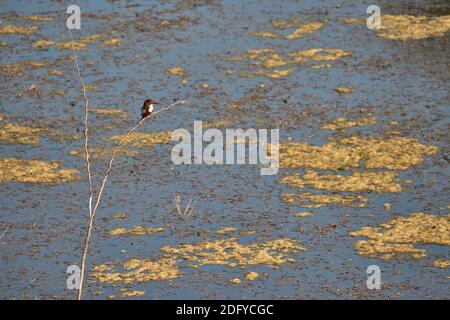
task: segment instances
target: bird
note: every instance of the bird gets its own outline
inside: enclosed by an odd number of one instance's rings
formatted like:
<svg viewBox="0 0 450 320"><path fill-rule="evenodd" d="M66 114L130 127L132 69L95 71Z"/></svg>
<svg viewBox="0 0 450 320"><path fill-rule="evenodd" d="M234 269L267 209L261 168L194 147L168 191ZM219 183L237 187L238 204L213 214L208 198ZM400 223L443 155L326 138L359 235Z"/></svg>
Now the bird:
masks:
<svg viewBox="0 0 450 320"><path fill-rule="evenodd" d="M154 107L154 104L159 104L159 102L157 102L151 99L146 99L143 104L142 108L141 109L141 121L145 118L149 116L150 116L153 111Z"/></svg>

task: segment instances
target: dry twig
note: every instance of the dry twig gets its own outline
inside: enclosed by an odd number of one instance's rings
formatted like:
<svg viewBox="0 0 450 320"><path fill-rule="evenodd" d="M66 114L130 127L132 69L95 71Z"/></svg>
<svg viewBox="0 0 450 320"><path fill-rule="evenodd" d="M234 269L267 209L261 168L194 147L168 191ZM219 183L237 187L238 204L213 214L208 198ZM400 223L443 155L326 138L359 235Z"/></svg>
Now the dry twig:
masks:
<svg viewBox="0 0 450 320"><path fill-rule="evenodd" d="M7 226L5 230L0 237L0 241L2 239L8 230L9 228L9 226Z"/></svg>

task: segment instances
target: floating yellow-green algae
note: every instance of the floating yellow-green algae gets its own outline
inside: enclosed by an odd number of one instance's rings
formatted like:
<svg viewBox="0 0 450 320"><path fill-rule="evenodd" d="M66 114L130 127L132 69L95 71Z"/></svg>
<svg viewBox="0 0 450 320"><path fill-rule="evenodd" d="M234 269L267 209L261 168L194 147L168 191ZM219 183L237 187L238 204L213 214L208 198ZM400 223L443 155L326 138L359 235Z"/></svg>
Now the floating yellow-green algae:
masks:
<svg viewBox="0 0 450 320"><path fill-rule="evenodd" d="M443 37L450 29L450 15L431 18L432 19L422 16L400 15L383 15L382 18L381 28L378 34L383 38L391 40L399 40L403 41L412 39L415 40L419 40L434 37Z"/></svg>
<svg viewBox="0 0 450 320"><path fill-rule="evenodd" d="M230 227L225 227L223 228L222 228L218 230L217 231L218 234L222 234L222 235L230 233L236 231L236 228Z"/></svg>
<svg viewBox="0 0 450 320"><path fill-rule="evenodd" d="M128 291L125 289L124 291L120 291L121 296L124 297L138 297L146 295L144 291Z"/></svg>
<svg viewBox="0 0 450 320"><path fill-rule="evenodd" d="M2 73L13 76L18 76L23 74L22 67L19 63L15 64L9 64L0 66L0 69Z"/></svg>
<svg viewBox="0 0 450 320"><path fill-rule="evenodd" d="M276 19L272 20L272 26L277 29L284 29L291 28L301 23L301 20L298 18L293 18L288 20L280 19Z"/></svg>
<svg viewBox="0 0 450 320"><path fill-rule="evenodd" d="M264 76L268 78L275 79L281 78L290 75L293 71L292 67L287 69L278 70L266 71L261 70L253 73L240 73L240 77L245 78L252 78L258 76Z"/></svg>
<svg viewBox="0 0 450 320"><path fill-rule="evenodd" d="M0 125L0 143L7 144L19 144L38 145L40 142L40 138L39 133L43 130L35 128L32 128L11 123L7 123L4 125Z"/></svg>
<svg viewBox="0 0 450 320"><path fill-rule="evenodd" d="M130 235L134 235L138 236L145 235L150 235L156 233L163 232L164 228L160 227L150 228L145 228L142 226L137 225L139 226L134 226L130 228L118 228L113 230L109 232L108 233L109 236Z"/></svg>
<svg viewBox="0 0 450 320"><path fill-rule="evenodd" d="M34 33L38 28L37 26L27 27L16 26L10 25L6 25L0 28L0 34L18 34L29 35Z"/></svg>
<svg viewBox="0 0 450 320"><path fill-rule="evenodd" d="M78 178L78 170L74 169L67 169L61 168L58 162L48 162L36 160L23 160L15 158L0 158L0 183L13 182L35 183L56 184L73 181Z"/></svg>
<svg viewBox="0 0 450 320"><path fill-rule="evenodd" d="M442 269L448 269L446 268L450 267L450 261L448 260L437 260L433 262L433 265L438 267Z"/></svg>
<svg viewBox="0 0 450 320"><path fill-rule="evenodd" d="M348 170L352 168L362 167L375 169L405 170L422 163L424 155L431 155L437 153L439 149L433 146L421 145L417 139L401 137L368 137L354 136L349 138L328 142L321 147L311 145L305 142L297 142L293 141L280 144L280 166L284 168L299 168L303 167L327 170Z"/></svg>
<svg viewBox="0 0 450 320"><path fill-rule="evenodd" d="M63 72L60 70L56 69L52 69L48 71L48 74L53 75L62 75Z"/></svg>
<svg viewBox="0 0 450 320"><path fill-rule="evenodd" d="M112 216L116 219L124 219L128 218L128 215L124 213L117 213Z"/></svg>
<svg viewBox="0 0 450 320"><path fill-rule="evenodd" d="M32 48L42 48L44 47L56 45L56 43L55 41L43 40L39 40L35 42L34 42L32 46Z"/></svg>
<svg viewBox="0 0 450 320"><path fill-rule="evenodd" d="M138 132L134 132L130 134L125 139L125 135L117 135L104 139L111 142L118 143L123 139L123 145L127 145L140 148L153 147L158 144L169 144L173 141L171 139L172 131L163 131L159 132L152 133Z"/></svg>
<svg viewBox="0 0 450 320"><path fill-rule="evenodd" d="M19 125L14 123L7 123L5 124L0 124L0 143L5 144L15 144L40 145L40 137L45 136L55 141L73 140L77 140L78 137L63 130L53 130L45 128L37 128Z"/></svg>
<svg viewBox="0 0 450 320"><path fill-rule="evenodd" d="M428 18L424 16L400 15L383 15L381 21L381 28L377 31L380 36L386 39L403 41L410 40L420 40L435 37L443 37L450 29L450 15ZM348 18L343 20L345 24L365 24L367 19Z"/></svg>
<svg viewBox="0 0 450 320"><path fill-rule="evenodd" d="M237 267L235 266L246 267L252 265L266 265L274 268L278 268L285 263L294 262L295 260L288 256L294 253L302 252L306 250L298 245L299 241L287 238L279 239L262 243L255 243L247 245L240 244L237 238L229 238L220 240L208 241L203 241L196 244L181 244L175 247L166 246L160 249L165 253L173 255L179 258L191 262L193 266L212 265L221 265L231 267Z"/></svg>
<svg viewBox="0 0 450 320"><path fill-rule="evenodd" d="M70 41L60 42L45 40L39 40L35 42L31 47L41 49L51 46L55 46L59 50L72 50L72 44L75 50L87 50L87 45L98 41L108 36L105 34L97 34L81 38L77 41Z"/></svg>
<svg viewBox="0 0 450 320"><path fill-rule="evenodd" d="M254 33L255 36L259 37L275 39L279 39L294 40L302 37L308 34L311 34L322 28L326 24L323 22L313 22L302 24L301 25L300 20L291 20L285 22L279 20L271 24L278 29L296 28L291 32L287 34L283 34L271 32Z"/></svg>
<svg viewBox="0 0 450 320"><path fill-rule="evenodd" d="M417 139L402 137L390 137L386 138L376 137L364 137L354 136L349 138L340 140L339 143L346 146L356 149L364 158L364 165L366 168L377 169L406 170L423 162L423 156L436 154L439 150L439 147L422 145Z"/></svg>
<svg viewBox="0 0 450 320"><path fill-rule="evenodd" d="M113 38L115 39L106 40L101 43L102 46L114 46L119 45L121 44L121 40L119 39Z"/></svg>
<svg viewBox="0 0 450 320"><path fill-rule="evenodd" d="M186 71L181 67L171 67L166 70L167 72L173 75L185 76L186 75Z"/></svg>
<svg viewBox="0 0 450 320"><path fill-rule="evenodd" d="M306 212L302 212L294 213L293 216L296 217L307 217L315 215L312 212L308 211Z"/></svg>
<svg viewBox="0 0 450 320"><path fill-rule="evenodd" d="M367 19L365 18L344 18L343 21L346 24L366 24Z"/></svg>
<svg viewBox="0 0 450 320"><path fill-rule="evenodd" d="M336 92L341 94L345 94L352 93L353 91L353 89L348 87L339 87L335 89Z"/></svg>
<svg viewBox="0 0 450 320"><path fill-rule="evenodd" d="M350 175L322 174L313 171L309 171L304 175L296 174L283 178L280 182L291 186L301 188L309 187L322 190L348 192L361 192L365 191L382 192L401 192L403 187L395 181L399 173L393 172L369 172L365 171L361 172L354 172Z"/></svg>
<svg viewBox="0 0 450 320"><path fill-rule="evenodd" d="M95 108L93 109L89 109L89 112L100 115L108 115L126 119L128 116L128 115L125 111L118 109L107 109Z"/></svg>
<svg viewBox="0 0 450 320"><path fill-rule="evenodd" d="M142 260L140 259L132 259L124 263L123 268L126 271L120 272L115 272L115 268L107 265L101 265L95 266L92 270L91 277L95 282L104 283L121 282L126 284L152 281L171 280L179 277L181 274L177 265L176 258L170 257L168 258L162 258L154 261L147 259Z"/></svg>
<svg viewBox="0 0 450 320"><path fill-rule="evenodd" d="M32 15L33 16L29 16L23 17L27 20L41 22L47 22L55 20L53 18L53 17L42 16Z"/></svg>
<svg viewBox="0 0 450 320"><path fill-rule="evenodd" d="M258 279L259 275L257 272L247 272L244 276L245 279L249 281L253 281L257 279Z"/></svg>
<svg viewBox="0 0 450 320"><path fill-rule="evenodd" d="M321 194L303 193L298 194L283 194L282 196L283 200L287 203L299 203L301 207L314 208L318 208L324 205L333 204L341 205L351 207L361 208L366 206L367 199L361 196L351 196L337 195L333 194L331 195Z"/></svg>
<svg viewBox="0 0 450 320"><path fill-rule="evenodd" d="M364 237L367 239L358 241L353 246L357 254L386 259L398 258L406 255L410 255L414 258L421 258L426 256L426 250L417 248L414 245L450 245L450 215L439 216L419 212L395 218L377 227L364 227L355 232L349 234L354 237Z"/></svg>
<svg viewBox="0 0 450 320"><path fill-rule="evenodd" d="M315 62L331 62L351 55L350 53L340 49L330 49L312 48L314 49L292 51L290 52L281 52L274 49L267 49L247 50L244 56L230 58L229 61L239 61L250 60L250 65L253 69L255 66L260 67L260 69L245 73L241 73L242 77L266 76L270 78L278 78L286 76L292 73L292 67L301 64L308 66L308 63ZM320 65L314 65L314 67L320 67Z"/></svg>
<svg viewBox="0 0 450 320"><path fill-rule="evenodd" d="M38 68L42 68L46 66L44 63L42 63L35 61L23 61L23 62L12 64L8 64L0 66L0 68L1 72L7 75L14 76L18 76L23 75L23 68L29 67L34 69Z"/></svg>
<svg viewBox="0 0 450 320"><path fill-rule="evenodd" d="M61 97L65 96L66 92L66 90L62 89L53 89L49 91L49 93L55 96L61 96Z"/></svg>
<svg viewBox="0 0 450 320"><path fill-rule="evenodd" d="M323 130L332 130L334 131L339 130L343 130L348 129L348 128L357 126L360 127L366 125L372 125L377 123L377 119L375 118L362 118L354 121L350 121L345 118L339 118L337 119L332 121L321 126L322 131Z"/></svg>

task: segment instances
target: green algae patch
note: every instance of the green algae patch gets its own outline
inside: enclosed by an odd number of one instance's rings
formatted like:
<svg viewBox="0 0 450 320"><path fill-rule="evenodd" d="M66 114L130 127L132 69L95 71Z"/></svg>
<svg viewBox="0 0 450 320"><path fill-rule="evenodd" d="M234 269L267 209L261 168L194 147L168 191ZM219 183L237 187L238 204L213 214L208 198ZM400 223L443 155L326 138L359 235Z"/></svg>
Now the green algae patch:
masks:
<svg viewBox="0 0 450 320"><path fill-rule="evenodd" d="M283 194L282 196L283 200L287 203L294 203L298 204L302 207L309 208L319 208L325 205L332 204L350 207L359 208L365 207L367 199L361 196L354 196L334 195L336 194L328 195L321 194L303 193L298 194ZM301 214L305 214L303 211ZM300 214L295 216L301 216Z"/></svg>
<svg viewBox="0 0 450 320"><path fill-rule="evenodd" d="M0 126L0 143L5 144L19 144L36 145L40 145L40 138L39 134L43 130L35 128L32 128L11 123L7 123L7 124Z"/></svg>
<svg viewBox="0 0 450 320"><path fill-rule="evenodd" d="M230 227L226 227L222 228L216 231L217 233L222 235L234 232L235 230L236 232L236 228Z"/></svg>
<svg viewBox="0 0 450 320"><path fill-rule="evenodd" d="M0 66L0 68L1 72L7 75L14 76L18 76L23 74L22 66L18 63L16 64L9 64Z"/></svg>
<svg viewBox="0 0 450 320"><path fill-rule="evenodd" d="M111 231L106 234L109 236L132 235L135 236L151 235L155 233L164 232L164 228L160 227L150 228L145 228L141 226L133 226L133 227L126 229L128 228L118 228Z"/></svg>
<svg viewBox="0 0 450 320"><path fill-rule="evenodd" d="M322 66L315 63L330 62L352 55L350 53L340 49L328 49L316 48L305 50L299 50L287 52L282 52L274 49L264 48L266 49L247 50L243 56L229 58L229 61L232 61L236 62L249 60L251 68L254 69L256 66L258 69L247 72L240 73L240 77L248 77L265 76L269 78L280 78L290 75L293 71L293 67L301 64L307 67L313 67L317 68Z"/></svg>
<svg viewBox="0 0 450 320"><path fill-rule="evenodd" d="M312 22L301 24L299 19L293 19L289 21L284 21L278 20L276 23L272 22L272 26L278 29L295 28L291 32L287 34L283 34L271 32L254 33L255 36L258 37L274 39L278 39L293 40L298 39L306 35L315 33L318 30L324 27L325 22Z"/></svg>
<svg viewBox="0 0 450 320"><path fill-rule="evenodd" d="M101 46L116 46L121 44L121 40L119 39L114 38L112 39L103 41L101 44Z"/></svg>
<svg viewBox="0 0 450 320"><path fill-rule="evenodd" d="M334 131L341 130L345 130L352 127L361 127L367 125L373 125L377 123L377 119L375 118L362 118L358 120L352 121L350 121L345 118L339 118L321 126L320 130L330 130Z"/></svg>
<svg viewBox="0 0 450 320"><path fill-rule="evenodd" d="M145 292L143 291L129 291L125 289L124 291L120 291L121 296L124 297L140 297L145 295Z"/></svg>
<svg viewBox="0 0 450 320"><path fill-rule="evenodd" d="M187 74L185 70L181 67L170 67L172 68L167 68L166 70L169 74L181 76L186 76Z"/></svg>
<svg viewBox="0 0 450 320"><path fill-rule="evenodd" d="M61 168L58 162L48 162L36 160L23 160L15 158L2 158L0 161L0 183L15 182L50 184L57 184L74 181L78 179L78 170L74 169L67 169Z"/></svg>
<svg viewBox="0 0 450 320"><path fill-rule="evenodd" d="M365 18L357 18L347 17L349 18L344 18L343 21L344 23L349 25L354 24L366 24L367 19Z"/></svg>
<svg viewBox="0 0 450 320"><path fill-rule="evenodd" d="M31 61L25 61L13 64L8 64L0 66L0 68L1 72L7 75L12 76L20 76L24 74L24 69L30 68L35 69L42 68L46 66L44 63L39 62L30 60Z"/></svg>
<svg viewBox="0 0 450 320"><path fill-rule="evenodd" d="M294 141L280 144L280 167L285 168L310 168L328 170L338 170L349 169L357 166L363 157L356 149L345 146L335 142L329 142L320 147L318 146L314 146L306 142Z"/></svg>
<svg viewBox="0 0 450 320"><path fill-rule="evenodd" d="M364 157L364 164L365 168L376 169L405 170L422 163L424 156L438 153L439 147L422 145L417 139L402 137L390 137L386 138L376 137L369 137L367 138L354 136L350 138L340 140L341 144L357 150Z"/></svg>
<svg viewBox="0 0 450 320"><path fill-rule="evenodd" d="M420 40L437 37L443 37L450 29L450 15L429 18L424 16L402 15L383 15L381 21L381 26L379 30L377 30L379 36L385 39L401 41L414 40ZM366 24L366 19L362 18L346 18L343 23L350 24Z"/></svg>
<svg viewBox="0 0 450 320"><path fill-rule="evenodd" d="M302 188L310 187L315 189L331 191L352 192L361 192L365 191L380 192L401 192L403 187L395 181L399 174L395 172L354 172L350 175L322 174L313 171L309 171L305 175L295 174L281 179L281 183L286 184L293 187Z"/></svg>
<svg viewBox="0 0 450 320"><path fill-rule="evenodd" d="M378 34L384 39L404 41L409 40L419 40L436 37L443 37L450 29L450 15L437 17L429 19L429 18L423 16L401 15L383 15L382 18L381 28Z"/></svg>
<svg viewBox="0 0 450 320"><path fill-rule="evenodd" d="M48 74L51 75L61 75L64 73L60 70L56 69L52 69L48 71Z"/></svg>
<svg viewBox="0 0 450 320"><path fill-rule="evenodd" d="M367 137L353 136L353 137L327 142L321 147L311 145L305 142L299 142L293 141L280 144L280 166L283 168L299 168L303 167L316 169L329 170L349 170L353 168L362 167L373 169L406 170L423 162L423 156L436 154L440 148L420 144L417 139L401 137Z"/></svg>
<svg viewBox="0 0 450 320"><path fill-rule="evenodd" d="M5 144L12 144L39 145L41 136L45 136L53 141L59 142L67 140L71 140L74 141L78 140L78 137L64 130L54 130L45 128L33 127L24 126L13 123L7 123L0 126L0 143Z"/></svg>
<svg viewBox="0 0 450 320"><path fill-rule="evenodd" d="M72 50L72 45L75 50L80 51L87 50L87 45L97 42L103 39L108 36L105 34L96 34L81 38L77 41L66 41L60 42L45 40L37 40L34 44L33 42L32 48L40 49L44 49L51 46L55 47L59 50Z"/></svg>
<svg viewBox="0 0 450 320"><path fill-rule="evenodd" d="M118 219L123 219L121 220L128 218L128 215L124 213L117 213L113 215L113 218Z"/></svg>
<svg viewBox="0 0 450 320"><path fill-rule="evenodd" d="M258 279L259 278L259 274L256 272L247 272L244 276L245 279L249 281L254 281Z"/></svg>
<svg viewBox="0 0 450 320"><path fill-rule="evenodd" d="M53 21L54 19L53 17L43 16L31 15L33 16L28 16L24 17L26 20L40 22L46 22Z"/></svg>
<svg viewBox="0 0 450 320"><path fill-rule="evenodd" d="M238 266L243 268L253 265L265 265L273 268L277 268L286 263L295 262L295 260L288 255L305 251L307 250L298 245L299 241L287 238L279 239L262 243L255 243L247 245L240 244L237 238L229 238L212 241L203 241L193 245L189 244L181 244L175 247L166 246L161 248L162 251L183 260L187 261L195 267L206 265L216 265L227 266L232 268Z"/></svg>
<svg viewBox="0 0 450 320"><path fill-rule="evenodd" d="M103 265L97 266L92 269L91 276L92 281L100 283L108 283L121 282L125 284L148 282L149 281L159 281L177 279L181 274L177 266L177 262L175 258L162 258L158 260L140 259L132 259L124 263L122 267L123 272L115 272L116 268L111 266Z"/></svg>
<svg viewBox="0 0 450 320"><path fill-rule="evenodd" d="M442 269L448 269L446 268L450 267L450 261L448 260L437 260L433 262L433 265Z"/></svg>
<svg viewBox="0 0 450 320"><path fill-rule="evenodd" d="M348 94L353 92L353 89L348 87L339 87L335 89L336 92L342 94Z"/></svg>
<svg viewBox="0 0 450 320"><path fill-rule="evenodd" d="M364 237L367 239L356 242L353 246L358 255L366 255L370 257L377 257L385 260L407 256L415 258L423 258L426 254L426 250L415 247L417 245L450 245L450 215L442 216L427 214L419 212L395 218L377 227L364 227L357 231L349 233L353 237Z"/></svg>
<svg viewBox="0 0 450 320"><path fill-rule="evenodd" d="M28 27L16 26L10 25L6 25L1 28L0 29L0 34L14 34L29 35L34 33L39 28L36 26Z"/></svg>
<svg viewBox="0 0 450 320"><path fill-rule="evenodd" d="M118 143L123 140L123 145L126 145L139 148L151 148L159 144L169 144L173 141L171 139L172 131L163 131L159 132L152 133L138 132L134 132L128 135L129 136L123 135L118 135L107 138L104 140L111 142Z"/></svg>
<svg viewBox="0 0 450 320"><path fill-rule="evenodd" d="M117 117L122 119L126 119L128 116L128 115L125 111L118 109L107 109L95 108L93 109L89 109L89 112L100 115L104 115Z"/></svg>
<svg viewBox="0 0 450 320"><path fill-rule="evenodd" d="M308 211L306 212L302 212L294 213L293 216L296 217L307 217L315 215L312 212Z"/></svg>

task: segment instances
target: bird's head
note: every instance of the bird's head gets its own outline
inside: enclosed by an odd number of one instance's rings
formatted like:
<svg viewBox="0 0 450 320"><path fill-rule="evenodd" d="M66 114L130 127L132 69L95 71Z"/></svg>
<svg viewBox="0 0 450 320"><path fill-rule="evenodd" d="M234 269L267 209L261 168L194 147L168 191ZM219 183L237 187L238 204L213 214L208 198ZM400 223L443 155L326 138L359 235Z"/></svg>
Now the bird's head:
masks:
<svg viewBox="0 0 450 320"><path fill-rule="evenodd" d="M144 101L144 105L147 106L149 106L153 104L158 104L160 103L156 101L151 99L147 99Z"/></svg>

